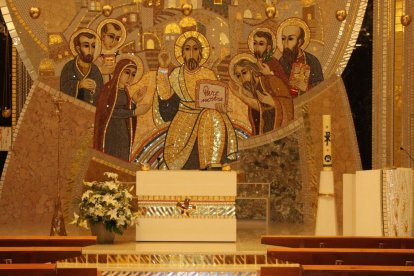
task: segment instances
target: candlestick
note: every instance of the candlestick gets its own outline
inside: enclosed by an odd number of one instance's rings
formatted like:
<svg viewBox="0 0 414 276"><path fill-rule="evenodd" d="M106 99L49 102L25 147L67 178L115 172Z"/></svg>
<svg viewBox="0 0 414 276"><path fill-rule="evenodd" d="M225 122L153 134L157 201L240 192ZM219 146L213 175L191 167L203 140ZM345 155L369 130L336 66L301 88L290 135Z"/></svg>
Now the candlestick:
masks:
<svg viewBox="0 0 414 276"><path fill-rule="evenodd" d="M331 115L323 115L323 167L325 171L330 171L332 168L332 156L331 145L332 141L331 122Z"/></svg>

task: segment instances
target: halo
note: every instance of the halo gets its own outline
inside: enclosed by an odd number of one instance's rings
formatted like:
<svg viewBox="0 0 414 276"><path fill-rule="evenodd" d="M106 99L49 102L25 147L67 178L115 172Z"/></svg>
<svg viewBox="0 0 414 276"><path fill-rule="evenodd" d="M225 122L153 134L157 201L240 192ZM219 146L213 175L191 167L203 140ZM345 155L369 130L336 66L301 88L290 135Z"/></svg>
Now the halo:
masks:
<svg viewBox="0 0 414 276"><path fill-rule="evenodd" d="M93 34L96 38L95 45L95 49L93 61L94 61L100 56L101 52L101 41L99 38L99 37L96 32L90 29L86 28L82 28L73 33L70 39L70 49L72 53L73 56L77 56L79 54L78 53L75 48L74 42L74 38L81 33L88 33Z"/></svg>
<svg viewBox="0 0 414 276"><path fill-rule="evenodd" d="M230 77L234 82L239 83L240 83L234 73L234 65L242 59L246 59L256 64L257 62L257 60L252 54L248 53L240 53L242 54L238 54L231 59L229 66L229 73Z"/></svg>
<svg viewBox="0 0 414 276"><path fill-rule="evenodd" d="M257 28L252 31L249 35L248 40L248 45L250 52L254 53L254 34L255 36L256 32L261 31L266 32L271 34L272 40L272 48L275 49L277 45L276 44L276 37L273 31L272 32L269 28L261 27L262 28Z"/></svg>
<svg viewBox="0 0 414 276"><path fill-rule="evenodd" d="M210 50L209 43L206 37L199 32L195 31L187 31L179 36L176 41L175 44L175 56L177 60L180 64L184 64L184 60L182 56L182 47L184 43L187 39L192 37L195 38L200 41L200 42L202 46L202 58L200 62L200 66L204 64L208 58L210 53Z"/></svg>
<svg viewBox="0 0 414 276"><path fill-rule="evenodd" d="M100 22L97 28L97 33L98 33L100 38L102 39L101 36L101 31L104 25L111 23L120 26L121 30L121 37L119 41L114 47L113 49L118 49L122 46L126 39L127 33L127 32L124 25L119 21L115 19L109 18L107 19L105 19ZM109 50L109 51L114 52L113 50Z"/></svg>
<svg viewBox="0 0 414 276"><path fill-rule="evenodd" d="M131 84L134 84L138 82L142 77L144 73L144 66L142 61L140 57L136 55L128 54L122 54L117 57L118 62L123 59L128 59L134 62L137 67L137 71L135 76Z"/></svg>
<svg viewBox="0 0 414 276"><path fill-rule="evenodd" d="M310 30L307 24L302 19L294 17L285 20L278 26L277 33L276 38L277 36L277 47L281 53L282 51L283 53L282 34L282 30L287 26L292 26L292 25L300 27L304 30L305 36L303 45L300 47L303 51L307 47L310 41Z"/></svg>

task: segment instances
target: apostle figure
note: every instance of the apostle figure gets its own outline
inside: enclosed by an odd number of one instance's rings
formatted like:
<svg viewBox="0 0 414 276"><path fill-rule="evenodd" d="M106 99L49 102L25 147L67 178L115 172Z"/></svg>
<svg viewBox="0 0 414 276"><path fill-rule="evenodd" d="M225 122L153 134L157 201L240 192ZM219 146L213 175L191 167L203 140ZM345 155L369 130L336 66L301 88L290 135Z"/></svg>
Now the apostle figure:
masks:
<svg viewBox="0 0 414 276"><path fill-rule="evenodd" d="M60 82L60 90L69 95L93 105L95 105L98 94L103 85L103 81L101 73L97 66L93 62L100 52L100 42L96 33L88 29L80 29L72 35L70 46L72 52L75 56L75 58L66 63L61 71Z"/></svg>
<svg viewBox="0 0 414 276"><path fill-rule="evenodd" d="M125 58L120 60L115 67L113 78L105 84L100 93L97 103L95 118L94 139L93 148L124 160L130 161L130 155L135 132L137 115L145 113L149 107L139 103L144 95L138 93L133 95L130 89L131 85L139 81L143 74L143 65L141 60L136 56L131 56L131 59Z"/></svg>
<svg viewBox="0 0 414 276"><path fill-rule="evenodd" d="M260 135L278 128L286 126L293 118L293 101L288 86L278 77L268 73L269 67L264 67L260 68L260 64L258 65L257 61L251 54L239 54L234 57L230 63L229 72L232 79L232 91L238 97L249 107L249 117L252 127L252 131L254 135Z"/></svg>
<svg viewBox="0 0 414 276"><path fill-rule="evenodd" d="M315 56L304 50L309 43L310 37L310 31L306 23L302 20L298 18L289 18L281 23L278 29L277 34L279 46L282 52L282 57L278 60L283 67L285 72L289 77L289 83L293 90L293 95L294 97L305 92L309 89L315 86L324 80L321 64Z"/></svg>
<svg viewBox="0 0 414 276"><path fill-rule="evenodd" d="M114 70L118 55L119 55L119 50L122 46L126 39L127 32L124 25L119 21L115 19L109 18L100 22L97 28L97 32L100 36L102 45L102 52L100 57L97 63L102 73L105 82L109 81Z"/></svg>
<svg viewBox="0 0 414 276"><path fill-rule="evenodd" d="M169 71L170 59L168 53L162 52L159 57L160 65L157 76L157 88L160 101L175 100L179 103L177 112L173 117L167 132L163 155L166 167L170 169L203 169L213 164L227 162L236 158L237 144L236 135L232 124L227 114L225 105L217 104L215 109L196 107L196 98L197 82L204 80L216 80L216 76L212 70L202 66L209 56L209 45L207 40L201 33L194 31L188 31L179 36L175 44L175 56L181 65Z"/></svg>
<svg viewBox="0 0 414 276"><path fill-rule="evenodd" d="M284 81L288 86L289 82L288 77L285 72L278 59L274 55L278 53L277 48L276 38L274 34L270 29L266 28L257 28L251 32L248 39L248 45L251 52L256 58L258 61L260 63L268 65L269 69L270 69L269 73L276 76Z"/></svg>

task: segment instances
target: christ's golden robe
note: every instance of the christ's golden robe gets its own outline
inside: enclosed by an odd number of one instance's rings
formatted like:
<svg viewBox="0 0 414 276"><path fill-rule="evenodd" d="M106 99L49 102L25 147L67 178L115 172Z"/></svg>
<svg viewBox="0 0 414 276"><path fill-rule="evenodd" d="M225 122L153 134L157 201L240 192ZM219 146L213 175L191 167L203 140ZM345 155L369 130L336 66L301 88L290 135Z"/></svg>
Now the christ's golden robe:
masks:
<svg viewBox="0 0 414 276"><path fill-rule="evenodd" d="M162 100L168 100L175 92L180 99L179 108L169 127L166 138L164 149L164 161L169 169L182 169L188 160L193 149L196 146L198 150L200 167L202 169L206 167L210 164L220 163L223 159L223 155L229 160L235 160L237 149L237 138L232 124L227 114L218 111L214 109L200 108L196 108L196 84L198 80L217 80L214 72L208 68L202 67L193 72L187 71L183 65L174 69L171 73L169 77L165 74L159 72L157 76L158 94Z"/></svg>

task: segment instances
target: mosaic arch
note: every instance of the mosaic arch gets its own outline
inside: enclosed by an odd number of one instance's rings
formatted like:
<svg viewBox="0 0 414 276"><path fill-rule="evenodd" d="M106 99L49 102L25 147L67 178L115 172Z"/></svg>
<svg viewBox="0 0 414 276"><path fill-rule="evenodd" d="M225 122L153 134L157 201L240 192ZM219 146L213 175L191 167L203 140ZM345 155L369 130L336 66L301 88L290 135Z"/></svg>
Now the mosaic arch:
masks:
<svg viewBox="0 0 414 276"><path fill-rule="evenodd" d="M56 179L60 178L62 196L66 216L72 211L71 198L77 194L81 180L96 178L107 167L123 172L134 172L143 161L153 168L178 169L198 169L213 163L229 163L240 172L241 182L269 182L272 221L307 223L314 220L317 189L322 162L321 114L331 114L334 134L338 138L333 145L338 210L341 210L342 173L354 171L361 168L354 128L345 89L340 76L352 52L366 7L366 1L280 0L275 7L275 17L270 17L266 11L268 1L191 1L193 9L181 10L179 1L137 1L123 0L105 1L106 8L103 1L35 1L41 12L37 18L29 13L33 0L0 1L2 12L16 48L34 82L22 113L14 131L13 153L9 154L1 181L1 208L18 210L12 215L21 217L22 223L48 224L56 191ZM120 145L122 154L105 152L107 147L95 147L102 117L103 125L123 135L105 134L104 143ZM59 126L55 114L56 100L62 105L62 116ZM15 199L25 196L26 207L33 206L30 211L21 208ZM343 21L335 15L337 10L344 10L347 16ZM9 212L2 212L0 221L11 221ZM62 157L56 169L56 156ZM100 108L101 104L111 109Z"/></svg>

